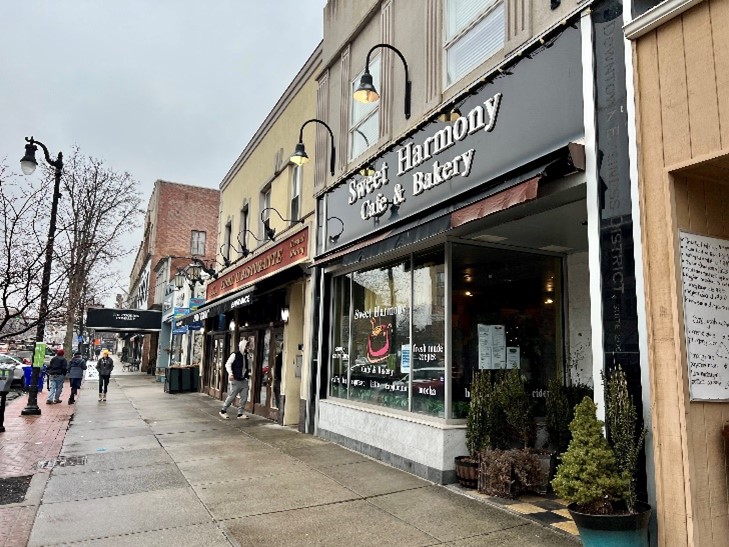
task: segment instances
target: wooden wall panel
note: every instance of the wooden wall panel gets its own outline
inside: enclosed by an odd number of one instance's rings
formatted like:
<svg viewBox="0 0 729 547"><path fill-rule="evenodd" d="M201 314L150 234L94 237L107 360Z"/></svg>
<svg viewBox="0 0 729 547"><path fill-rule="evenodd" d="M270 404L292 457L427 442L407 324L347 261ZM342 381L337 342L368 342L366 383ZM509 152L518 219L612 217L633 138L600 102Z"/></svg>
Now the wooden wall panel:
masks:
<svg viewBox="0 0 729 547"><path fill-rule="evenodd" d="M683 53L683 26L681 18L677 18L666 24L657 31L660 95L662 111L662 119L664 158L665 165L676 164L690 159L690 131L688 109L685 60Z"/></svg>
<svg viewBox="0 0 729 547"><path fill-rule="evenodd" d="M709 7L710 11L714 58L714 63L716 75L716 83L718 91L718 104L721 133L721 149L729 149L729 94L726 90L729 90L729 40L726 35L729 30L729 0L710 0Z"/></svg>
<svg viewBox="0 0 729 547"><path fill-rule="evenodd" d="M712 37L709 4L704 2L686 13L683 18L686 74L691 146L691 156L696 157L720 149L721 145L718 109L716 79L712 46Z"/></svg>

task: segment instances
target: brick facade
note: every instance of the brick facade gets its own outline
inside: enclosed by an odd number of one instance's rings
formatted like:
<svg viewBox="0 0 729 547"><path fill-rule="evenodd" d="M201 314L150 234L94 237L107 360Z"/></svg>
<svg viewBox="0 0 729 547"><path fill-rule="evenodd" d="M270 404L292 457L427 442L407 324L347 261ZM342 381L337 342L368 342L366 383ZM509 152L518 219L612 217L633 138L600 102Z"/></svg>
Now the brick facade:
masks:
<svg viewBox="0 0 729 547"><path fill-rule="evenodd" d="M190 264L192 231L205 232L205 253L200 257L208 264L215 260L217 250L218 222L220 191L215 189L157 180L150 198L145 218L145 232L130 277L130 299L137 295L142 298L141 307L146 303L147 309L162 304L154 301L157 282L156 270L161 261L171 256L184 257L171 260L170 269L164 282L173 277L178 268L183 268ZM142 370L146 370L150 352L156 353L157 335L149 335L144 338L142 354ZM139 294L139 289L146 282L146 294Z"/></svg>

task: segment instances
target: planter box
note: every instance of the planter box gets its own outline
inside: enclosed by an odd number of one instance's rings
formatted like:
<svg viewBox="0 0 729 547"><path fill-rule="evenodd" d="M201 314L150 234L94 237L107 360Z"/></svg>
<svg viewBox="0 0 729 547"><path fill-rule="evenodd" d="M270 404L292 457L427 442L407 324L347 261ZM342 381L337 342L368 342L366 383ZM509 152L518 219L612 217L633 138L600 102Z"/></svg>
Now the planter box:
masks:
<svg viewBox="0 0 729 547"><path fill-rule="evenodd" d="M638 502L638 513L622 515L595 515L583 513L576 511L575 504L569 504L568 509L580 533L580 537L585 547L599 547L604 546L649 547L648 527L651 510L650 505Z"/></svg>
<svg viewBox="0 0 729 547"><path fill-rule="evenodd" d="M476 489L478 485L479 475L479 463L477 460L473 460L470 456L460 456L455 458L455 470L458 481L461 486L471 489Z"/></svg>

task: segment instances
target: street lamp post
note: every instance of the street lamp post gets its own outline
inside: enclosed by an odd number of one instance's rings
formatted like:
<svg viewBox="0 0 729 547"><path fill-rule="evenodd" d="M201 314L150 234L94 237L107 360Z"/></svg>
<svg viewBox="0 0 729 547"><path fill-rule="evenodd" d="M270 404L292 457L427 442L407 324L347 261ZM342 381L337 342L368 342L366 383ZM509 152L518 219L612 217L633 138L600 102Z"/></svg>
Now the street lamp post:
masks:
<svg viewBox="0 0 729 547"><path fill-rule="evenodd" d="M60 195L60 183L63 166L62 153L58 153L56 160L52 160L46 146L32 137L26 139L25 154L21 160L21 169L25 175L31 175L37 167L35 156L37 145L41 147L44 153L47 163L55 169L54 185L49 224L49 229L45 251L45 259L42 276L38 321L36 332L36 345L44 341L46 319L48 304L48 295L50 288L50 283L52 259L56 227L57 208ZM22 410L21 415L40 415L41 411L37 404L38 382L38 367L32 366L31 383L28 390L28 401L26 407Z"/></svg>

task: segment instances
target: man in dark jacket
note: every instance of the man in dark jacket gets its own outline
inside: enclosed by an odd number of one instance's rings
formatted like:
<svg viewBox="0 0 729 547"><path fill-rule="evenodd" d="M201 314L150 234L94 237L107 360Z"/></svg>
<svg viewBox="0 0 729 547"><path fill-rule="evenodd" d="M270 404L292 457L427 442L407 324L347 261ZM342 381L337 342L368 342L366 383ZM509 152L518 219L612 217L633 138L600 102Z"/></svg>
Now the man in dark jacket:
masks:
<svg viewBox="0 0 729 547"><path fill-rule="evenodd" d="M69 374L71 393L68 404L74 404L76 395L81 386L81 384L83 377L84 371L87 367L86 360L83 359L80 352L76 352L69 365Z"/></svg>
<svg viewBox="0 0 729 547"><path fill-rule="evenodd" d="M64 356L64 349L58 349L55 355L51 360L46 371L49 377L49 392L46 404L56 404L61 402L60 399L64 381L68 368L68 363Z"/></svg>
<svg viewBox="0 0 729 547"><path fill-rule="evenodd" d="M102 353L102 357L97 361L96 368L99 373L99 401L106 401L106 397L111 373L114 367L114 364L108 349L104 349Z"/></svg>
<svg viewBox="0 0 729 547"><path fill-rule="evenodd" d="M222 419L228 419L227 410L234 401L237 395L239 397L239 406L237 414L237 419L248 419L244 412L248 394L248 388L250 372L250 358L247 338L239 341L239 350L232 353L229 357L225 365L229 380L228 387L228 395L219 413Z"/></svg>

